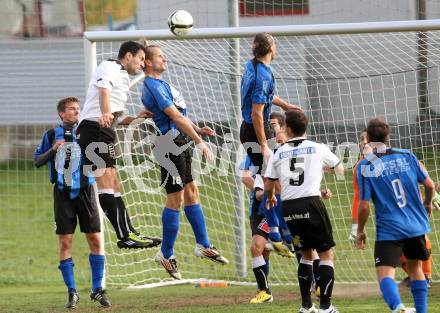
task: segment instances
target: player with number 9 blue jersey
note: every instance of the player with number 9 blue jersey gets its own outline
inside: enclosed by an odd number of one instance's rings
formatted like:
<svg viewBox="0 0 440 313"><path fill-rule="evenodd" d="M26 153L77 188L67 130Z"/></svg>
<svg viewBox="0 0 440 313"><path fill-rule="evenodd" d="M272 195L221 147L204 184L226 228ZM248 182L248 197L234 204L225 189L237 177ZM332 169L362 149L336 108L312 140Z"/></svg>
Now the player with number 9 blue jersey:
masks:
<svg viewBox="0 0 440 313"><path fill-rule="evenodd" d="M428 216L421 199L418 184L424 182L428 175L422 168L419 162L414 154L407 150L389 148L383 153L376 153L368 155L366 159L360 161L357 171L357 177L359 188L360 201L373 201L376 210L377 240L396 240L414 237L425 234L430 231Z"/></svg>

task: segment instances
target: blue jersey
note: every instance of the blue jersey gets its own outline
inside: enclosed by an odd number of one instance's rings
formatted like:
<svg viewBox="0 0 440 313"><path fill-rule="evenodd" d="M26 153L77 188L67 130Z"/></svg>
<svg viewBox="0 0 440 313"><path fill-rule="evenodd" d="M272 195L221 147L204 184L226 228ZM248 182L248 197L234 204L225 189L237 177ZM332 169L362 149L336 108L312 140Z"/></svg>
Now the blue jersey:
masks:
<svg viewBox="0 0 440 313"><path fill-rule="evenodd" d="M397 240L419 236L424 234L430 231L429 221L427 213L422 202L418 184L424 182L428 175L422 168L414 154L407 150L396 149L387 149L385 153L377 153L368 155L366 159L360 161L357 170L357 177L359 188L359 194L360 200L373 201L375 207L376 217L376 236L377 240Z"/></svg>
<svg viewBox="0 0 440 313"><path fill-rule="evenodd" d="M255 179L256 173L256 169L252 162L251 158L247 155L246 156L243 160L240 165L240 170L243 170L250 171L253 178ZM255 192L253 189L249 194L249 216L252 215L252 209L255 199ZM262 202L259 207L257 213L259 215L264 215L264 203Z"/></svg>
<svg viewBox="0 0 440 313"><path fill-rule="evenodd" d="M49 170L50 182L57 185L57 188L61 191L68 191L71 199L76 198L83 187L93 184L95 180L90 171L87 175L84 174L83 165L84 160L82 156L80 147L77 143L75 134L76 128L64 127L62 124L45 132L41 142L38 146L34 154L34 159L35 159L51 150L56 141L65 141L65 144L61 146L56 154L47 162Z"/></svg>
<svg viewBox="0 0 440 313"><path fill-rule="evenodd" d="M146 108L148 110L153 113L153 121L158 128L161 134L165 134L170 130L177 130L177 127L164 111L167 108L173 105L185 116L187 116L186 104L180 93L173 87L166 82L160 79L156 79L149 76L144 79L142 94L142 102Z"/></svg>
<svg viewBox="0 0 440 313"><path fill-rule="evenodd" d="M245 64L241 84L241 108L243 121L249 124L252 124L251 114L252 110L252 105L255 104L264 105L263 116L263 121L269 121L271 110L275 87L275 80L270 67L255 59L245 62Z"/></svg>

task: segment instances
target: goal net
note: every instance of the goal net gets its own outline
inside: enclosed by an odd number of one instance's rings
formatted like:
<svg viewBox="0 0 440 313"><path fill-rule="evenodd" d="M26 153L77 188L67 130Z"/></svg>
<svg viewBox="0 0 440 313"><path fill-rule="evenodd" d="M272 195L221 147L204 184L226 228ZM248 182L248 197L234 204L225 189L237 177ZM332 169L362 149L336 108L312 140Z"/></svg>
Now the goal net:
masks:
<svg viewBox="0 0 440 313"><path fill-rule="evenodd" d="M335 241L335 265L337 282L375 282L373 253L372 249L375 236L373 218L367 224L369 247L362 251L355 250L348 240L351 227L351 207L353 195L352 169L358 158L357 137L370 118L382 116L392 125L392 146L412 149L424 163L433 179L438 182L439 111L440 45L440 21L434 21L421 27L422 22L396 22L356 24L333 24L331 31L323 25L271 27L263 28L195 30L184 40L168 35L168 31L150 32L125 33L85 34L92 41L97 43L89 51L96 51L96 63L116 55L120 44L124 39L149 38L149 44L160 45L168 60L168 69L162 77L179 90L187 102L190 119L200 126L209 126L216 130L216 136L207 139L216 155L216 165L206 165L196 153L192 161L211 242L232 262L228 266L222 266L198 259L194 253L195 242L192 230L183 213L175 249L175 256L184 279L208 278L242 282L254 282L250 265L250 233L248 218L248 193L241 184L237 167L244 154L239 141L240 109L239 92L240 74L244 62L252 58L251 47L254 34L267 29L277 38L277 53L271 65L276 79L276 94L292 103L300 104L309 117L308 138L327 144L343 161L346 171L344 179L326 176L323 185L331 189L334 198L325 202L332 221ZM151 152L154 129L150 120L118 129L119 174L123 185L123 196L134 226L144 234L161 236L161 214L165 201L165 192L160 187L160 172ZM116 245L116 235L108 222L105 229L105 247L107 258L107 284L121 286L166 283L170 280L163 268L154 263L155 250L119 250ZM283 284L296 283L296 260L271 255L270 282ZM134 78L128 110L134 114L144 108L140 100L142 79ZM438 213L433 212L431 237L434 258L439 255L439 239L436 231L440 224ZM438 279L439 266L433 263L434 279Z"/></svg>

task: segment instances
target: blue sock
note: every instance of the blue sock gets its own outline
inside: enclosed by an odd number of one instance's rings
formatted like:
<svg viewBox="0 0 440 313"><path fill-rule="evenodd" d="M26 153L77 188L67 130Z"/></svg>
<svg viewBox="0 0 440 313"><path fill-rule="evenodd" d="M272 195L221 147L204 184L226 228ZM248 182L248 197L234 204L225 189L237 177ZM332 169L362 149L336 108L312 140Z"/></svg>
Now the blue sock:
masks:
<svg viewBox="0 0 440 313"><path fill-rule="evenodd" d="M269 275L270 264L269 263L269 259L265 259L266 264L265 265L263 270L264 270L266 277L270 276Z"/></svg>
<svg viewBox="0 0 440 313"><path fill-rule="evenodd" d="M418 313L426 313L427 311L427 281L425 280L413 280L415 281L411 281L411 291L413 295L414 302L416 311Z"/></svg>
<svg viewBox="0 0 440 313"><path fill-rule="evenodd" d="M62 274L65 283L67 287L69 292L74 291L76 292L76 285L74 277L74 272L73 267L74 269L74 263L72 258L69 258L61 261L58 267Z"/></svg>
<svg viewBox="0 0 440 313"><path fill-rule="evenodd" d="M92 291L96 293L96 289L101 288L102 288L102 282L104 274L105 262L105 256L103 255L91 254L89 256L89 260L91 268L92 276Z"/></svg>
<svg viewBox="0 0 440 313"><path fill-rule="evenodd" d="M384 277L380 282L380 287L382 294L383 297L385 301L388 305L391 310L394 310L401 302L400 296L397 285L393 278L389 277Z"/></svg>
<svg viewBox="0 0 440 313"><path fill-rule="evenodd" d="M168 259L170 257L174 254L174 249L173 251L175 240L176 240L179 228L179 217L180 213L179 211L170 209L165 207L162 213L162 222L163 226L162 239L161 251L164 257Z"/></svg>
<svg viewBox="0 0 440 313"><path fill-rule="evenodd" d="M269 210L265 209L264 208L264 213L267 220L270 231L269 236L270 239L276 242L280 242L282 239L278 229L279 225L279 222L275 207ZM266 195L264 195L262 201L262 203L266 203L266 199L267 199Z"/></svg>
<svg viewBox="0 0 440 313"><path fill-rule="evenodd" d="M189 205L184 207L185 214L192 227L195 236L196 242L201 245L205 248L207 248L211 246L209 241L205 223L205 219L200 204Z"/></svg>
<svg viewBox="0 0 440 313"><path fill-rule="evenodd" d="M283 228L280 224L282 237L287 244L292 244L293 240L292 236L291 235L290 230L287 228Z"/></svg>

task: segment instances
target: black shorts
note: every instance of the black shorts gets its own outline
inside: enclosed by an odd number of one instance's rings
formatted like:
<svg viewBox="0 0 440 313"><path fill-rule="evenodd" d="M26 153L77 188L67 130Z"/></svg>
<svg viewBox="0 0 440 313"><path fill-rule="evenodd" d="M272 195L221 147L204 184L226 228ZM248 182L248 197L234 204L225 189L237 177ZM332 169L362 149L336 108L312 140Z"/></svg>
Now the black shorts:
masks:
<svg viewBox="0 0 440 313"><path fill-rule="evenodd" d="M74 233L76 228L78 217L81 232L86 233L95 233L101 231L99 213L94 190L92 184L81 189L79 194L75 199L70 199L68 191L59 191L55 183L53 192L54 200L54 214L56 234L61 235Z"/></svg>
<svg viewBox="0 0 440 313"><path fill-rule="evenodd" d="M380 241L376 241L375 244L374 255L376 268L378 266L386 266L397 267L401 265L400 258L402 254L409 260L419 260L424 261L428 260L430 255L430 251L426 247L426 243L425 234L420 236L398 240Z"/></svg>
<svg viewBox="0 0 440 313"><path fill-rule="evenodd" d="M192 155L193 149L189 147L177 155L171 153L167 153L164 160L160 161L156 156L156 160L160 163L161 172L161 186L165 187L166 193L168 194L176 192L183 190L184 186L194 180L192 174ZM178 135L173 141L179 148L189 143L190 141L187 137L183 135ZM166 164L161 164L163 161Z"/></svg>
<svg viewBox="0 0 440 313"><path fill-rule="evenodd" d="M335 246L333 238L331 222L324 204L318 196L314 196L290 200L284 200L282 203L282 215L291 233L294 243L301 250L316 249L317 252L324 252Z"/></svg>
<svg viewBox="0 0 440 313"><path fill-rule="evenodd" d="M98 122L86 120L83 120L79 125L76 132L77 132L78 144L80 145L82 152L85 156L85 165L92 165L92 170L115 167L116 161L115 145L116 134L113 129L101 127ZM105 145L101 148L96 147L90 151L85 150L92 143L102 143Z"/></svg>
<svg viewBox="0 0 440 313"><path fill-rule="evenodd" d="M251 211L250 220L251 233L252 237L255 235L259 235L266 239L266 241L269 237L269 231L270 231L268 223L264 215L262 215L258 214L258 209L260 205L261 202L254 199L254 204Z"/></svg>
<svg viewBox="0 0 440 313"><path fill-rule="evenodd" d="M253 164L256 168L256 174L261 174L263 171L263 158L255 131L253 124L249 124L243 121L240 128L240 140L243 145L245 149L247 154L251 159ZM264 129L265 135L267 140L271 139L275 137L275 132L271 126L269 121L264 121ZM274 144L274 140L268 142L270 148L273 149L275 148Z"/></svg>

